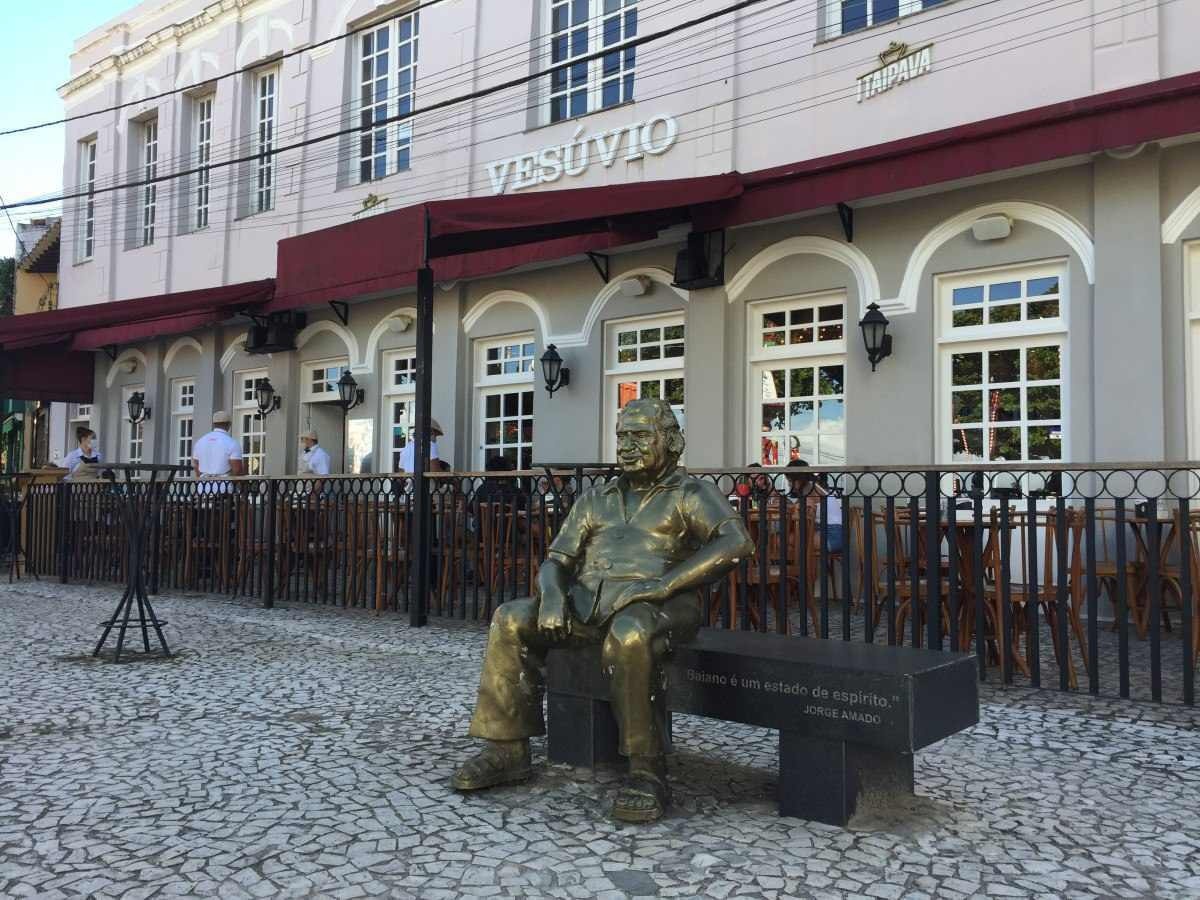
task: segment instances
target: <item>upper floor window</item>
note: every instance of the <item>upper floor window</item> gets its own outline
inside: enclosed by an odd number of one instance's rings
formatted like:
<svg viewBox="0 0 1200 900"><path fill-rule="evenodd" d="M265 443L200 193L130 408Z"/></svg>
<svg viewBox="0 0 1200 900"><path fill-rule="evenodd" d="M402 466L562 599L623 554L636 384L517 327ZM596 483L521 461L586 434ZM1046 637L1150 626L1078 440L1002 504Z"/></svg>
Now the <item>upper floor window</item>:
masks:
<svg viewBox="0 0 1200 900"><path fill-rule="evenodd" d="M414 108L418 52L419 12L387 21L360 36L360 119L361 129L359 160L360 181L372 181L409 168L412 142L412 123L410 119L388 122L389 118L410 114Z"/></svg>
<svg viewBox="0 0 1200 900"><path fill-rule="evenodd" d="M235 388L234 403L236 414L237 438L241 445L246 474L252 476L260 476L265 472L266 441L265 419L257 410L257 388L267 377L267 370L241 371L235 375Z"/></svg>
<svg viewBox="0 0 1200 900"><path fill-rule="evenodd" d="M211 158L214 96L210 95L195 101L195 127L196 183L194 218L194 228L199 229L207 227L209 223L211 172L210 166Z"/></svg>
<svg viewBox="0 0 1200 900"><path fill-rule="evenodd" d="M303 401L313 402L336 401L339 396L338 382L344 373L349 370L349 360L343 358L339 360L330 360L303 364Z"/></svg>
<svg viewBox="0 0 1200 900"><path fill-rule="evenodd" d="M255 79L255 179L255 189L252 212L264 212L274 207L275 186L274 151L277 109L277 70L258 73Z"/></svg>
<svg viewBox="0 0 1200 900"><path fill-rule="evenodd" d="M158 148L158 119L150 119L142 124L142 178L145 183L142 188L142 198L140 215L141 245L148 246L154 243L157 205L157 185L153 180L157 178Z"/></svg>
<svg viewBox="0 0 1200 900"><path fill-rule="evenodd" d="M80 143L81 183L87 195L84 201L81 222L81 244L80 259L85 260L93 258L95 247L95 202L97 142L94 138Z"/></svg>
<svg viewBox="0 0 1200 900"><path fill-rule="evenodd" d="M943 0L826 0L826 38L832 38L872 26L882 24L938 4Z"/></svg>
<svg viewBox="0 0 1200 900"><path fill-rule="evenodd" d="M637 35L637 0L546 0L549 10L550 62L549 121L554 122L582 115L598 109L608 108L633 99L637 48L619 49L620 45ZM590 61L571 62L612 47L613 51Z"/></svg>

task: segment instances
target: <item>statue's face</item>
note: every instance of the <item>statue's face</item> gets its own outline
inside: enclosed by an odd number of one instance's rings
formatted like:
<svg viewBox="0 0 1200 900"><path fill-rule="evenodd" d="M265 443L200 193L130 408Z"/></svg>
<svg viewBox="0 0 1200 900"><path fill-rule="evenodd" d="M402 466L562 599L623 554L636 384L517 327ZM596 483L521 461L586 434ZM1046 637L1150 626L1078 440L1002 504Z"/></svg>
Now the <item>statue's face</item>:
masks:
<svg viewBox="0 0 1200 900"><path fill-rule="evenodd" d="M617 457L622 469L627 475L658 474L673 463L668 445L666 432L659 427L653 417L634 412L627 412L620 417L617 429Z"/></svg>

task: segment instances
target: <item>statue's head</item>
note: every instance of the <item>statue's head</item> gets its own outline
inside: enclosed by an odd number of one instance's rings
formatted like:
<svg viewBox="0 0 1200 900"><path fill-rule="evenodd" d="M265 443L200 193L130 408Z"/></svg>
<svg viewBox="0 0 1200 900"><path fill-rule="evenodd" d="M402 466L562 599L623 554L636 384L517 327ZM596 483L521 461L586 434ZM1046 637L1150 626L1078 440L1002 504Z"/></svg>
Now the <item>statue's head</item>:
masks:
<svg viewBox="0 0 1200 900"><path fill-rule="evenodd" d="M632 400L620 412L617 423L617 451L618 461L626 475L648 478L657 478L674 469L684 449L685 443L678 421L670 405L665 400Z"/></svg>

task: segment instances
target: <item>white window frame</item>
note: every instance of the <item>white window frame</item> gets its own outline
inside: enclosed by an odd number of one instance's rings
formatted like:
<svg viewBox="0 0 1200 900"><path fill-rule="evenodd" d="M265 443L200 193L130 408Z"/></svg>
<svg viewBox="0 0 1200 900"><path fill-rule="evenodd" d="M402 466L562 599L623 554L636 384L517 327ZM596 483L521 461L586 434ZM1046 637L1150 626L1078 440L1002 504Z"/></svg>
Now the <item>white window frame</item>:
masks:
<svg viewBox="0 0 1200 900"><path fill-rule="evenodd" d="M141 173L144 181L151 181L157 177L159 142L158 119L154 117L143 122L141 126ZM142 187L139 224L140 228L140 246L149 246L154 244L157 212L157 183L146 183Z"/></svg>
<svg viewBox="0 0 1200 900"><path fill-rule="evenodd" d="M69 410L69 421L72 423L87 423L89 427L92 416L93 404L71 404Z"/></svg>
<svg viewBox="0 0 1200 900"><path fill-rule="evenodd" d="M678 415L682 411L683 419L680 424L686 430L687 397L686 364L688 329L687 317L684 311L617 319L605 323L604 366L604 421L605 459L610 462L616 461L616 425L619 384L630 379L639 381L679 379L684 381L684 401L683 405L672 404ZM664 339L644 345L640 342L624 349L639 349L643 346L656 344L666 350L666 345L683 342L684 355L626 362L619 362L619 333L634 330L641 332L647 329L663 329L681 325L684 330L682 339Z"/></svg>
<svg viewBox="0 0 1200 900"><path fill-rule="evenodd" d="M747 303L747 340L748 380L746 435L747 459L768 465L763 459L762 438L770 433L783 435L787 458L780 457L775 466L786 467L790 461L792 430L788 428L764 433L762 429L763 373L774 369L813 368L813 393L805 396L814 403L814 453L801 457L811 464L842 465L848 452L846 425L849 407L847 389L849 370L847 363L847 334L852 325L849 315L849 300L844 290L814 292ZM828 458L822 453L821 404L820 376L822 367L842 367L842 392L823 396L827 399L840 399L843 405L841 438L843 447L843 459ZM779 346L763 347L763 336L765 332L782 333L785 343ZM836 305L841 305L842 316L840 320L827 319L822 326L821 311ZM764 327L763 316L784 313L783 328ZM789 343L793 331L800 332L811 328L812 341L807 343ZM811 322L793 321L792 310L812 309ZM841 337L820 338L820 328L834 328L840 325ZM807 401L792 399L788 383L783 403Z"/></svg>
<svg viewBox="0 0 1200 900"><path fill-rule="evenodd" d="M416 358L415 348L386 352L382 359L382 380L383 384L381 421L387 425L382 429L379 459L388 459L391 467L388 471L401 472L399 460L402 449L407 445L413 422L415 395L415 372ZM397 362L405 362L408 366L407 380L397 383ZM401 421L397 421L396 406L403 404ZM400 445L396 445L396 437L400 437ZM401 430L398 435L395 429L398 425Z"/></svg>
<svg viewBox="0 0 1200 900"><path fill-rule="evenodd" d="M410 118L379 125L374 124L415 110L415 89L418 71L420 13L415 11L407 15L397 16L355 36L356 82L358 89L357 103L360 128L357 177L360 183L375 181L410 168L414 120ZM369 77L364 70L369 61L373 65ZM386 38L386 47L379 46L381 37Z"/></svg>
<svg viewBox="0 0 1200 900"><path fill-rule="evenodd" d="M275 158L274 151L277 133L279 88L279 67L255 71L253 82L254 162L254 175L251 214L266 212L274 209L277 191Z"/></svg>
<svg viewBox="0 0 1200 900"><path fill-rule="evenodd" d="M537 403L535 377L537 366L536 340L532 333L520 333L476 341L475 357L477 416L476 431L478 439L474 456L477 469L483 471L488 455L514 446L519 460L523 448L529 447L531 463L536 431L529 441L523 441L521 433L521 422L528 417L532 423ZM501 396L514 393L518 395L518 439L515 443L504 441L502 433L500 443L489 443L486 439L487 424L491 421L503 422L512 418L504 413L502 398L500 417L488 417L487 412L487 399L491 396ZM488 350L499 349L499 359L490 362L503 366L505 359L505 348L520 348L517 355L508 357L507 361L515 363L519 371L511 373L488 374ZM527 414L520 406L524 401L519 396L529 392L535 409ZM527 368L524 364L527 359L533 359L533 365ZM531 344L533 348L532 355L525 352Z"/></svg>
<svg viewBox="0 0 1200 900"><path fill-rule="evenodd" d="M1182 243L1184 282L1184 303L1185 357L1188 428L1188 459L1197 459L1200 452L1200 240Z"/></svg>
<svg viewBox="0 0 1200 900"><path fill-rule="evenodd" d="M171 380L172 439L177 463L190 469L193 457L194 435L194 416L196 380L191 378Z"/></svg>
<svg viewBox="0 0 1200 900"><path fill-rule="evenodd" d="M618 50L582 64L588 67L583 82L577 82L575 66L566 67L563 83L556 86L554 69L572 60L600 52L607 47L619 48L638 34L638 0L588 0L587 19L583 23L572 20L574 0L542 0L546 39L542 54L547 73L541 84L545 99L540 105L544 124L568 120L633 101L636 89L637 47ZM615 83L618 96L614 102L604 103L604 88ZM585 109L572 111L572 100L577 94L585 97ZM556 62L556 43L565 36L565 53ZM556 101L566 98L560 115L555 109ZM580 41L577 34L586 28L586 40ZM615 70L605 68L615 62Z"/></svg>
<svg viewBox="0 0 1200 900"><path fill-rule="evenodd" d="M865 24L848 32L843 30L843 0L825 0L824 27L824 40L831 40L846 34L853 34L881 24L892 23L912 14L941 5L949 0L898 0L898 8L896 17L875 21L876 4L882 0L866 0L867 18Z"/></svg>
<svg viewBox="0 0 1200 900"><path fill-rule="evenodd" d="M241 446L245 474L251 476L261 476L265 474L265 461L267 452L265 420L259 412L256 392L257 382L268 378L268 369L255 369L235 372L234 383L234 423L236 430L235 437ZM254 438L260 439L257 452L253 447Z"/></svg>
<svg viewBox="0 0 1200 900"><path fill-rule="evenodd" d="M206 229L210 223L212 134L213 130L213 112L216 94L210 93L194 99L194 127L196 175L192 224L194 230Z"/></svg>
<svg viewBox="0 0 1200 900"><path fill-rule="evenodd" d="M1061 258L990 267L936 276L934 282L935 318L938 348L935 360L936 433L934 439L938 464L954 464L952 363L954 354L981 352L986 355L989 351L1020 349L1022 354L1022 373L1026 362L1025 349L1038 346L1057 346L1059 350L1059 378L1037 382L1044 386L1059 385L1060 417L1056 420L1029 420L1026 395L1028 378L1003 384L1017 386L1022 392L1021 417L1016 420L998 421L989 427L986 409L981 413L985 463L990 464L1028 466L1042 461L1028 459L1028 428L1047 427L1057 421L1060 438L1059 459L1046 462L1071 462L1070 426L1071 416L1069 316L1070 306L1069 261ZM1059 277L1059 317L968 327L952 328L953 292L956 288L981 284L1031 280L1050 276ZM988 427L1021 429L1022 457L1018 460L986 460ZM986 397L989 388L985 373L981 389Z"/></svg>
<svg viewBox="0 0 1200 900"><path fill-rule="evenodd" d="M131 424L127 413L128 401L134 393L141 392L145 396L145 385L129 385L122 388L121 397L121 406L119 415L121 420L119 458L125 463L140 463L144 461L145 445L145 421L139 422L136 426Z"/></svg>
<svg viewBox="0 0 1200 900"><path fill-rule="evenodd" d="M86 261L94 258L95 244L95 197L98 142L96 137L80 142L81 185L87 196L83 202L83 214L80 221L80 246L79 261Z"/></svg>
<svg viewBox="0 0 1200 900"><path fill-rule="evenodd" d="M337 382L342 372L350 368L349 358L345 357L334 357L325 359L304 361L301 366L301 402L312 403L323 403L337 401L339 397ZM320 391L314 390L314 376L319 370L325 374L322 383L328 388ZM340 370L336 376L330 379L328 372L335 368Z"/></svg>

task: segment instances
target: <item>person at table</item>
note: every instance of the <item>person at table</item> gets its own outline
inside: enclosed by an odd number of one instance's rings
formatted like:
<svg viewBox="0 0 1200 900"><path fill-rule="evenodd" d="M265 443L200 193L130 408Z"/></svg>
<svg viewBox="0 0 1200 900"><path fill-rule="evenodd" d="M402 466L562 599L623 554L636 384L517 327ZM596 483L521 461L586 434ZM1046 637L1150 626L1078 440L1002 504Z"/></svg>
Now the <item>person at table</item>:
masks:
<svg viewBox="0 0 1200 900"><path fill-rule="evenodd" d="M411 474L415 468L416 434L414 429L410 434L409 440L401 450L399 461L400 469L407 474ZM430 447L431 471L438 471L442 470L439 460L437 438L443 435L443 431L437 420L430 418Z"/></svg>
<svg viewBox="0 0 1200 900"><path fill-rule="evenodd" d="M198 478L208 480L239 476L244 473L242 450L238 442L230 435L231 419L226 411L218 411L213 414L212 430L196 440L193 449L193 468Z"/></svg>
<svg viewBox="0 0 1200 900"><path fill-rule="evenodd" d="M330 474L330 457L326 450L319 445L319 438L316 431L310 430L300 436L303 451L300 458L298 468L298 474L305 475L326 476Z"/></svg>
<svg viewBox="0 0 1200 900"><path fill-rule="evenodd" d="M71 477L82 464L99 464L102 460L101 452L96 444L96 433L86 426L80 426L76 428L77 448L68 453L63 462L63 467L68 470L67 478Z"/></svg>
<svg viewBox="0 0 1200 900"><path fill-rule="evenodd" d="M824 503L824 529L828 552L834 553L842 551L844 541L844 535L841 498L827 488L823 472L818 478L812 473L788 473L789 498L797 500L802 499L814 506L820 502ZM789 462L788 469L808 468L809 463L802 458Z"/></svg>

